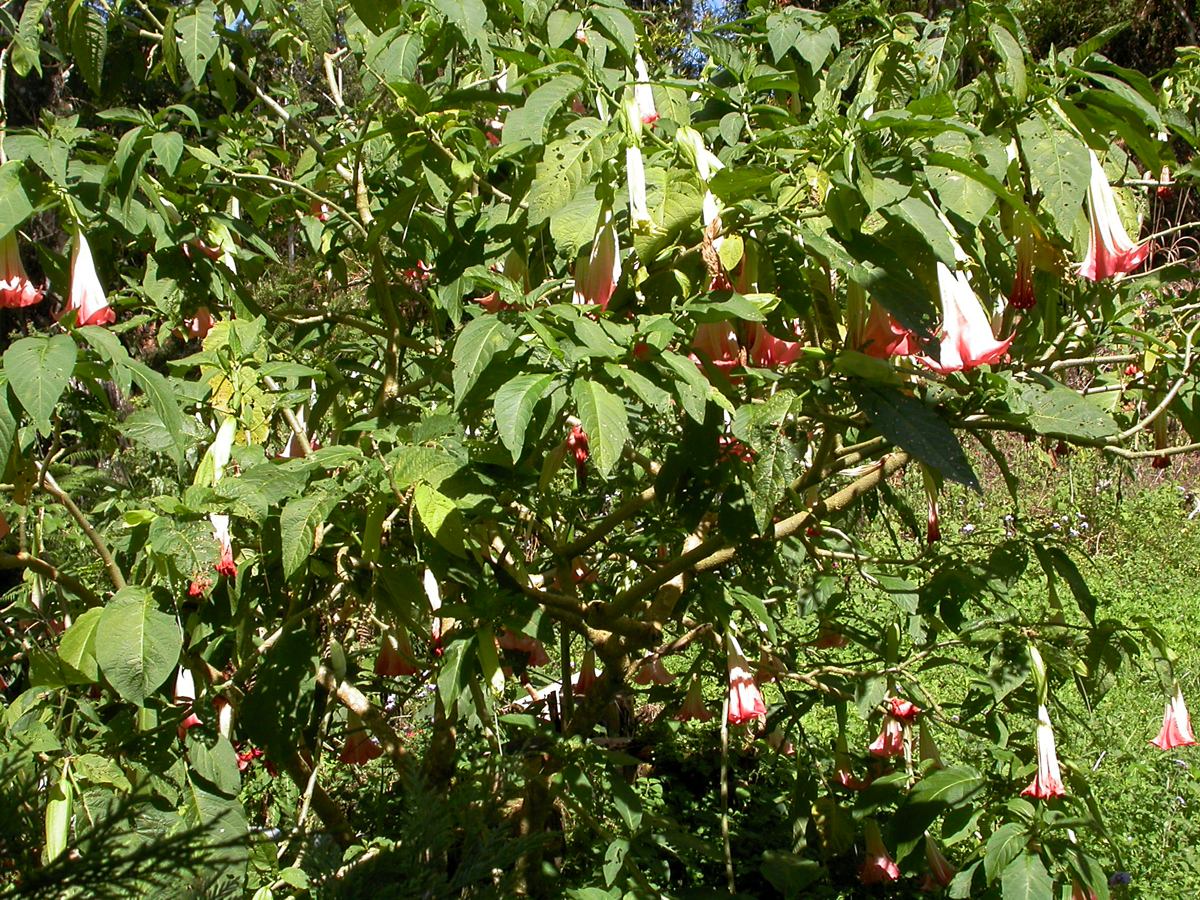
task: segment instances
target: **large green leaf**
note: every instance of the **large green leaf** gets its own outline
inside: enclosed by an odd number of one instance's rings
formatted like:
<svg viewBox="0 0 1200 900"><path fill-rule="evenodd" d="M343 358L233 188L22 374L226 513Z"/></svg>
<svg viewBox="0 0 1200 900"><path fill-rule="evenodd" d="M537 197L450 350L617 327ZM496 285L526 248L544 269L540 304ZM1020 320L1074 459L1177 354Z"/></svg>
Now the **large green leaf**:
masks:
<svg viewBox="0 0 1200 900"><path fill-rule="evenodd" d="M494 414L501 441L512 455L514 464L519 460L524 447L526 431L537 403L544 396L554 379L552 374L531 373L516 376L497 391L494 402Z"/></svg>
<svg viewBox="0 0 1200 900"><path fill-rule="evenodd" d="M1017 125L1023 151L1034 183L1043 195L1042 207L1046 210L1060 235L1067 240L1071 238L1076 218L1080 212L1090 178L1090 161L1087 149L1077 137L1065 131L1051 128L1042 117L1036 115Z"/></svg>
<svg viewBox="0 0 1200 900"><path fill-rule="evenodd" d="M1053 895L1051 879L1040 857L1033 853L1026 852L1014 859L1004 870L1001 877L1002 900L1051 900Z"/></svg>
<svg viewBox="0 0 1200 900"><path fill-rule="evenodd" d="M7 386L7 376L0 370L0 472L6 468L16 433L17 418L11 407L10 395Z"/></svg>
<svg viewBox="0 0 1200 900"><path fill-rule="evenodd" d="M561 75L537 88L528 96L522 106L510 112L504 121L501 143L503 147L524 142L540 144L545 141L547 125L550 119L583 84L577 76Z"/></svg>
<svg viewBox="0 0 1200 900"><path fill-rule="evenodd" d="M1009 380L1007 399L1011 412L1024 420L1035 431L1040 434L1071 439L1097 440L1114 437L1120 430L1115 421L1097 405L1081 396L1075 391L1041 373L1028 373L1029 381L1017 381L1006 373Z"/></svg>
<svg viewBox="0 0 1200 900"><path fill-rule="evenodd" d="M529 225L537 225L567 206L594 171L604 144L602 123L594 119L584 119L572 125L570 134L549 144L535 170L534 179L527 196ZM593 214L587 229L594 230L597 216ZM574 252L563 248L569 255Z"/></svg>
<svg viewBox="0 0 1200 900"><path fill-rule="evenodd" d="M992 883L1007 866L1023 852L1029 840L1029 836L1023 825L1011 822L1002 825L994 831L987 841L984 859L985 874L988 884Z"/></svg>
<svg viewBox="0 0 1200 900"><path fill-rule="evenodd" d="M873 424L884 436L947 478L980 491L979 482L955 434L946 421L932 408L916 398L892 389L883 387L855 387L853 392L861 407Z"/></svg>
<svg viewBox="0 0 1200 900"><path fill-rule="evenodd" d="M452 355L455 404L460 404L468 392L473 387L496 354L508 348L514 339L513 331L495 315L486 314L472 320L462 329L456 341Z"/></svg>
<svg viewBox="0 0 1200 900"><path fill-rule="evenodd" d="M414 504L421 521L432 536L445 548L456 555L462 555L465 535L465 523L461 513L452 499L428 483L423 482L416 485L414 492Z"/></svg>
<svg viewBox="0 0 1200 900"><path fill-rule="evenodd" d="M572 394L584 431L588 434L591 457L602 477L607 477L619 459L622 451L629 438L628 421L623 401L601 384L588 380L577 380L572 387Z"/></svg>
<svg viewBox="0 0 1200 900"><path fill-rule="evenodd" d="M89 683L98 681L99 673L95 650L95 637L99 622L104 610L100 607L94 607L83 612L66 631L60 642L58 651L59 657L65 665L81 675L83 680Z"/></svg>
<svg viewBox="0 0 1200 900"><path fill-rule="evenodd" d="M25 221L31 214L33 209L22 184L19 175L23 162L15 160L0 166L0 239L6 235Z"/></svg>
<svg viewBox="0 0 1200 900"><path fill-rule="evenodd" d="M108 45L107 24L109 17L98 4L83 2L73 4L70 20L69 37L71 52L88 86L96 95L100 92L104 63Z"/></svg>
<svg viewBox="0 0 1200 900"><path fill-rule="evenodd" d="M202 0L192 15L181 17L175 22L175 29L180 39L180 49L183 63L193 82L198 85L202 81L207 65L217 52L220 42L216 30L216 6L209 0Z"/></svg>
<svg viewBox="0 0 1200 900"><path fill-rule="evenodd" d="M68 382L76 362L77 348L73 339L64 333L52 336L39 335L21 339L13 343L4 354L4 367L11 389L31 417L39 432L47 436L52 428L50 417Z"/></svg>
<svg viewBox="0 0 1200 900"><path fill-rule="evenodd" d="M313 552L316 527L322 523L339 499L338 492L317 488L311 493L288 502L280 513L280 530L282 546L282 563L285 577L289 579L300 571Z"/></svg>
<svg viewBox="0 0 1200 900"><path fill-rule="evenodd" d="M126 358L118 362L119 367L127 371L145 394L155 415L159 418L171 438L171 444L167 449L170 456L177 462L181 461L186 448L189 431L174 392L167 378L140 361Z"/></svg>
<svg viewBox="0 0 1200 900"><path fill-rule="evenodd" d="M148 696L167 680L177 664L182 646L182 633L175 617L159 610L150 590L140 587L130 586L119 591L105 607L96 627L95 640L96 659L106 680L126 700L141 706Z"/></svg>

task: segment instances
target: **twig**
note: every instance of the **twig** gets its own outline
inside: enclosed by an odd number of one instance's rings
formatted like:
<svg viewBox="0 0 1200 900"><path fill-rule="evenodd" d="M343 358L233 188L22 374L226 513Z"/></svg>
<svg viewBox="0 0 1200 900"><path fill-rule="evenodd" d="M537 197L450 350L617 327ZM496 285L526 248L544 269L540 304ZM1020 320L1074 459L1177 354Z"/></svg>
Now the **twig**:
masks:
<svg viewBox="0 0 1200 900"><path fill-rule="evenodd" d="M124 589L127 585L125 578L102 537L66 492L61 488L48 470L44 466L40 472L39 483L42 488L64 506L90 541L106 567L113 585L118 591Z"/></svg>

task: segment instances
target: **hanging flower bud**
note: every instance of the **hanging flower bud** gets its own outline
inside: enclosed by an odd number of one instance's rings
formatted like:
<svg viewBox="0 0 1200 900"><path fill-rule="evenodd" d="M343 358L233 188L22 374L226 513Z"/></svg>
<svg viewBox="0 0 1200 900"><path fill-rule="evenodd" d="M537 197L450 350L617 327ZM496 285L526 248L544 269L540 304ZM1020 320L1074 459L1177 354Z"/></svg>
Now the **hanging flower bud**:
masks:
<svg viewBox="0 0 1200 900"><path fill-rule="evenodd" d="M626 164L629 199L631 229L636 232L647 232L653 227L653 220L649 210L646 192L646 182L643 157L640 148L632 146L626 148Z"/></svg>
<svg viewBox="0 0 1200 900"><path fill-rule="evenodd" d="M213 534L220 546L220 557L215 567L218 574L231 578L236 577L237 571L233 556L230 531L230 521L228 515L214 513L209 516L213 529Z"/></svg>
<svg viewBox="0 0 1200 900"><path fill-rule="evenodd" d="M1038 766L1034 781L1020 795L1045 800L1065 796L1066 792L1062 783L1059 765L1056 754L1054 735L1046 706L1042 703L1038 708L1038 719L1036 735Z"/></svg>
<svg viewBox="0 0 1200 900"><path fill-rule="evenodd" d="M900 873L897 865L892 859L884 843L877 823L872 818L864 819L864 835L866 846L866 857L860 872L860 880L865 885L871 885L892 882L899 879Z"/></svg>
<svg viewBox="0 0 1200 900"><path fill-rule="evenodd" d="M1188 711L1180 687L1176 684L1174 695L1166 705L1162 727L1159 734L1151 743L1164 751L1184 746L1191 746L1197 743L1192 728Z"/></svg>
<svg viewBox="0 0 1200 900"><path fill-rule="evenodd" d="M1094 281L1129 274L1142 265L1150 251L1150 244L1136 244L1130 239L1117 210L1115 196L1102 165L1093 151L1089 150L1091 169L1091 177L1087 193L1090 226L1088 250L1079 270L1080 277Z"/></svg>
<svg viewBox="0 0 1200 900"><path fill-rule="evenodd" d="M940 539L940 518L938 502L939 498L939 487L937 478L933 471L926 466L921 465L923 483L928 506L927 537L927 543L931 545Z"/></svg>
<svg viewBox="0 0 1200 900"><path fill-rule="evenodd" d="M515 633L504 627L497 636L497 642L501 649L525 653L528 657L527 665L537 667L548 665L550 661L543 644L537 639L521 633Z"/></svg>
<svg viewBox="0 0 1200 900"><path fill-rule="evenodd" d="M574 425L566 441L567 448L572 454L575 462L577 481L580 488L584 487L587 474L587 463L590 456L589 437L580 425Z"/></svg>
<svg viewBox="0 0 1200 900"><path fill-rule="evenodd" d="M850 790L861 791L869 785L869 781L865 781L858 778L853 774L852 764L844 731L839 731L835 745L835 761L834 778L841 786Z"/></svg>
<svg viewBox="0 0 1200 900"><path fill-rule="evenodd" d="M931 762L931 768L945 768L930 727L927 722L923 719L919 726L918 737L918 751L920 760Z"/></svg>
<svg viewBox="0 0 1200 900"><path fill-rule="evenodd" d="M76 324L80 326L109 324L115 321L115 313L109 305L96 271L90 247L81 230L77 230L74 237L71 265L71 277L68 301L63 313L74 310L76 314Z"/></svg>
<svg viewBox="0 0 1200 900"><path fill-rule="evenodd" d="M346 737L344 747L339 756L339 761L345 764L354 765L360 765L379 757L383 754L383 750L369 734L361 718L355 712L350 712L348 716Z"/></svg>
<svg viewBox="0 0 1200 900"><path fill-rule="evenodd" d="M715 323L702 323L698 325L693 339L691 359L702 368L705 361L726 373L742 365L741 351L737 337L732 325L727 321ZM696 357L698 352L704 359Z"/></svg>
<svg viewBox="0 0 1200 900"><path fill-rule="evenodd" d="M636 105L643 124L652 127L659 118L655 105L647 67L640 53L635 55L635 69L637 80L634 90Z"/></svg>
<svg viewBox="0 0 1200 900"><path fill-rule="evenodd" d="M682 722L694 720L704 722L708 721L713 717L713 713L706 708L699 679L693 675L683 703L674 718Z"/></svg>
<svg viewBox="0 0 1200 900"><path fill-rule="evenodd" d="M758 718L766 718L767 710L761 694L748 668L748 664L735 637L731 634L727 634L726 641L729 688L728 721L733 724L743 724Z"/></svg>
<svg viewBox="0 0 1200 900"><path fill-rule="evenodd" d="M44 292L33 284L26 272L21 260L16 231L13 230L0 239L0 308L21 308L31 306L41 301Z"/></svg>

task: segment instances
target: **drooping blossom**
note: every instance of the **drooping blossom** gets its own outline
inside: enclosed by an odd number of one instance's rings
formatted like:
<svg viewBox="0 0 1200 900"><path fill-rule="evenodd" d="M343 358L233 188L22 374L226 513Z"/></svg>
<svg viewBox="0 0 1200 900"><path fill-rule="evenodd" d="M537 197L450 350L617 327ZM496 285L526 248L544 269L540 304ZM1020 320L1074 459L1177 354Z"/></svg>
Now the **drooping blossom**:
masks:
<svg viewBox="0 0 1200 900"><path fill-rule="evenodd" d="M736 637L728 633L726 637L727 662L729 685L728 721L733 724L743 724L758 718L766 718L767 710L760 691L754 680Z"/></svg>
<svg viewBox="0 0 1200 900"><path fill-rule="evenodd" d="M759 659L756 665L754 677L757 684L761 685L776 681L787 672L787 665L780 657L768 651L760 649Z"/></svg>
<svg viewBox="0 0 1200 900"><path fill-rule="evenodd" d="M802 355L804 346L800 341L788 341L772 336L761 323L753 323L748 327L751 338L749 353L750 363L756 367L777 369L795 361Z"/></svg>
<svg viewBox="0 0 1200 900"><path fill-rule="evenodd" d="M654 102L652 88L649 82L649 76L646 64L640 53L635 55L635 71L637 80L634 89L635 99L642 123L647 126L653 126L659 118Z"/></svg>
<svg viewBox="0 0 1200 900"><path fill-rule="evenodd" d="M187 705L195 701L196 693L193 673L185 666L178 667L173 690L173 699L176 704Z"/></svg>
<svg viewBox="0 0 1200 900"><path fill-rule="evenodd" d="M204 596L212 586L212 579L205 574L201 573L194 576L190 582L187 593L190 598L200 598Z"/></svg>
<svg viewBox="0 0 1200 900"><path fill-rule="evenodd" d="M1033 288L1033 255L1035 247L1032 236L1024 235L1016 239L1017 263L1013 285L1008 298L1008 303L1014 310L1025 311L1031 309L1036 305L1037 300Z"/></svg>
<svg viewBox="0 0 1200 900"><path fill-rule="evenodd" d="M653 220L648 207L644 162L641 150L636 146L626 147L626 169L629 197L630 223L633 231L648 231L653 225Z"/></svg>
<svg viewBox="0 0 1200 900"><path fill-rule="evenodd" d="M503 628L496 637L500 649L525 653L528 657L527 665L537 667L547 665L550 661L543 644L537 639L524 634Z"/></svg>
<svg viewBox="0 0 1200 900"><path fill-rule="evenodd" d="M109 305L104 290L99 281L90 247L81 230L77 230L74 237L71 265L71 278L67 305L60 316L71 310L76 311L76 323L81 326L110 324L115 321L115 313Z"/></svg>
<svg viewBox="0 0 1200 900"><path fill-rule="evenodd" d="M0 308L22 308L37 304L43 297L43 290L36 287L30 279L21 261L16 231L12 230L0 240Z"/></svg>
<svg viewBox="0 0 1200 900"><path fill-rule="evenodd" d="M869 746L869 752L873 755L879 757L894 757L903 755L905 746L903 722L890 715L885 715L880 734Z"/></svg>
<svg viewBox="0 0 1200 900"><path fill-rule="evenodd" d="M576 304L598 305L605 311L622 273L618 236L611 209L606 206L601 215L591 248L587 256L582 256L577 260L575 270L575 284L573 300Z"/></svg>
<svg viewBox="0 0 1200 900"><path fill-rule="evenodd" d="M949 887L957 871L946 858L938 844L930 834L925 832L925 851L926 859L930 869L929 876L936 885L941 888Z"/></svg>
<svg viewBox="0 0 1200 900"><path fill-rule="evenodd" d="M331 214L331 209L326 202L314 198L310 200L309 207L309 215L316 219L322 223L329 221Z"/></svg>
<svg viewBox="0 0 1200 900"><path fill-rule="evenodd" d="M1085 888L1076 881L1072 881L1072 885L1071 900L1097 900L1097 894L1092 890Z"/></svg>
<svg viewBox="0 0 1200 900"><path fill-rule="evenodd" d="M743 364L741 349L735 332L731 323L726 321L715 323L702 323L698 325L692 343L693 353L689 355L697 365L703 366L703 362L696 354L701 354L703 359L719 370L727 373Z"/></svg>
<svg viewBox="0 0 1200 900"><path fill-rule="evenodd" d="M230 521L228 515L215 513L208 516L212 525L214 537L220 545L220 557L215 567L218 574L231 578L236 577L237 570L233 555L230 531Z"/></svg>
<svg viewBox="0 0 1200 900"><path fill-rule="evenodd" d="M254 760L264 755L264 751L260 748L248 748L237 753L237 763L239 772L245 772L252 764Z"/></svg>
<svg viewBox="0 0 1200 900"><path fill-rule="evenodd" d="M1175 693L1165 708L1162 727L1159 734L1151 743L1163 750L1168 750L1185 746L1191 746L1197 743L1192 728L1188 711L1180 687L1176 685Z"/></svg>
<svg viewBox="0 0 1200 900"><path fill-rule="evenodd" d="M864 819L864 835L866 847L865 859L860 872L860 881L865 885L888 883L898 880L900 876L899 868L890 856L877 823L872 818Z"/></svg>
<svg viewBox="0 0 1200 900"><path fill-rule="evenodd" d="M183 320L184 329L189 339L202 341L213 327L214 321L212 314L207 306L203 305L198 307L194 315Z"/></svg>
<svg viewBox="0 0 1200 900"><path fill-rule="evenodd" d="M678 722L693 721L708 722L714 715L705 705L700 682L698 678L693 676L681 707L674 717Z"/></svg>
<svg viewBox="0 0 1200 900"><path fill-rule="evenodd" d="M1129 274L1143 264L1150 251L1150 243L1136 244L1130 239L1117 210L1115 196L1102 165L1093 151L1089 150L1091 174L1087 195L1089 214L1089 243L1087 252L1079 270L1080 277L1094 281Z"/></svg>
<svg viewBox="0 0 1200 900"><path fill-rule="evenodd" d="M660 658L656 655L640 664L633 679L635 683L642 685L648 685L652 684L661 685L669 684L674 681L676 676L665 668Z"/></svg>
<svg viewBox="0 0 1200 900"><path fill-rule="evenodd" d="M1020 795L1045 800L1065 796L1066 792L1062 783L1060 769L1056 754L1054 736L1046 705L1040 704L1038 708L1038 719L1036 737L1038 764L1037 773L1032 783L1022 791Z"/></svg>
<svg viewBox="0 0 1200 900"><path fill-rule="evenodd" d="M386 677L398 677L418 675L421 671L406 630L401 625L386 629L383 634L380 648L374 668L375 674Z"/></svg>
<svg viewBox="0 0 1200 900"><path fill-rule="evenodd" d="M766 740L768 746L773 750L783 756L795 756L795 747L793 743L787 736L781 727L776 727L767 735Z"/></svg>
<svg viewBox="0 0 1200 900"><path fill-rule="evenodd" d="M571 452L574 459L578 486L582 487L586 484L587 468L587 463L590 456L590 444L588 436L580 425L574 425L566 441L567 448Z"/></svg>
<svg viewBox="0 0 1200 900"><path fill-rule="evenodd" d="M689 126L683 126L676 131L676 141L685 158L694 166L705 190L702 202L702 219L704 227L714 234L720 230L720 203L707 187L714 173L725 166L707 147L701 135ZM714 249L718 248L721 238L713 240Z"/></svg>
<svg viewBox="0 0 1200 900"><path fill-rule="evenodd" d="M193 711L189 711L187 715L183 718L177 728L177 734L180 740L184 740L188 731L193 728L203 724L202 720Z"/></svg>
<svg viewBox="0 0 1200 900"><path fill-rule="evenodd" d="M869 751L873 756L886 758L904 755L906 743L906 727L912 723L921 711L910 701L895 697L889 697L890 710L885 714L880 734L869 746Z"/></svg>
<svg viewBox="0 0 1200 900"><path fill-rule="evenodd" d="M940 374L969 369L986 364L994 364L1005 358L1013 337L999 342L995 339L990 320L964 271L951 272L942 262L936 264L942 312L940 351L938 361L926 356L918 357L923 364Z"/></svg>
<svg viewBox="0 0 1200 900"><path fill-rule="evenodd" d="M909 356L917 353L919 349L913 332L899 324L883 306L872 299L869 315L861 336L857 350L869 356L885 359L895 356Z"/></svg>
<svg viewBox="0 0 1200 900"><path fill-rule="evenodd" d="M728 434L720 434L717 439L718 447L718 459L729 460L740 460L746 463L753 463L755 459L755 452L735 436Z"/></svg>
<svg viewBox="0 0 1200 900"><path fill-rule="evenodd" d="M844 731L839 731L835 745L835 757L834 780L843 787L852 790L859 791L865 789L871 782L860 779L853 774L852 763Z"/></svg>
<svg viewBox="0 0 1200 900"><path fill-rule="evenodd" d="M345 764L354 765L360 765L379 757L383 754L383 749L370 735L359 715L351 711L348 715L346 738L343 749L339 755L339 761Z"/></svg>
<svg viewBox="0 0 1200 900"><path fill-rule="evenodd" d="M594 648L589 647L585 652L579 666L579 671L575 678L573 686L573 693L577 695L586 695L592 688L598 680L598 676L595 664L595 653Z"/></svg>
<svg viewBox="0 0 1200 900"><path fill-rule="evenodd" d="M927 761L931 763L931 768L945 768L931 729L924 719L920 724L918 734L918 752L920 761Z"/></svg>
<svg viewBox="0 0 1200 900"><path fill-rule="evenodd" d="M832 623L822 621L819 626L817 637L810 645L819 649L840 649L849 645L849 639Z"/></svg>

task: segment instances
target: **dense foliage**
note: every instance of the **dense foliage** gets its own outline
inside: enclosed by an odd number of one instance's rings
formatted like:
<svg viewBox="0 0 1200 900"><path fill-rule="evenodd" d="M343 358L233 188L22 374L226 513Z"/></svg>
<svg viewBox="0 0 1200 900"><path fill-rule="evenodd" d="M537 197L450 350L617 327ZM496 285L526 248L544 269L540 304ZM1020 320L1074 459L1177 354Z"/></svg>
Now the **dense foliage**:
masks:
<svg viewBox="0 0 1200 900"><path fill-rule="evenodd" d="M864 885L906 896L923 884L954 897L1104 897L1126 889L1126 852L1063 732L1124 679L1158 678L1166 711L1137 741L1145 758L1194 743L1173 652L1156 622L1093 585L1080 526L1023 510L1013 448L1030 441L1057 460L1077 448L1163 467L1200 445L1187 194L1200 118L1200 73L1193 53L1155 80L1107 60L1102 39L1033 59L1020 21L1005 3L967 2L934 20L856 2L825 13L751 3L741 18L695 34L672 70L647 53L646 22L623 5L471 0L130 3L31 0L4 22L7 116L0 173L0 298L8 339L0 379L0 568L20 575L5 599L0 771L2 885L42 895L221 894L656 896L711 889L831 897ZM941 504L980 492L980 459L1013 501L1001 523L941 541Z"/></svg>

